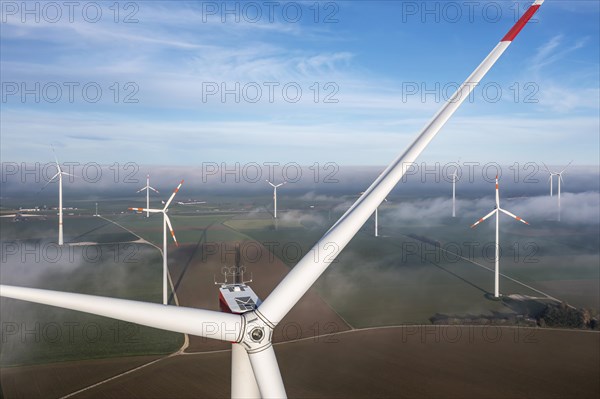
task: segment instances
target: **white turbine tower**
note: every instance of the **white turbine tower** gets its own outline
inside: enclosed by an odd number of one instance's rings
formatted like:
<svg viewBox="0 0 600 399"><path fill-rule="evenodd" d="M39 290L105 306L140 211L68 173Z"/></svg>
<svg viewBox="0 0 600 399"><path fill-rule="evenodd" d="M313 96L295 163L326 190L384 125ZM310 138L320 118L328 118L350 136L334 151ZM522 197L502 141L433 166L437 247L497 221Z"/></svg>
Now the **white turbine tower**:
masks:
<svg viewBox="0 0 600 399"><path fill-rule="evenodd" d="M374 233L375 237L377 237L379 236L378 231L378 210L379 206L375 208L375 229ZM384 198L384 201L387 202L388 202L387 198Z"/></svg>
<svg viewBox="0 0 600 399"><path fill-rule="evenodd" d="M543 162L544 167L549 174L549 179L548 179L550 187L550 195L552 198L553 194L553 177L557 174L555 173L550 171L546 164L544 163Z"/></svg>
<svg viewBox="0 0 600 399"><path fill-rule="evenodd" d="M63 176L69 176L73 177L75 176L66 172L62 171L55 152L53 146L52 150L54 154L57 170L57 173L44 185L40 191L44 189L48 184L58 177L59 185L59 204L58 208L59 212L59 224L58 241L58 245L60 246L64 245L63 232Z"/></svg>
<svg viewBox="0 0 600 399"><path fill-rule="evenodd" d="M456 189L457 173L457 169L455 169L453 174L451 175L452 177L452 217L456 217Z"/></svg>
<svg viewBox="0 0 600 399"><path fill-rule="evenodd" d="M137 208L130 208L128 209L140 212L161 213L163 214L163 305L167 305L168 297L168 288L167 284L168 282L167 253L167 226L176 245L178 245L172 225L167 213L170 204L184 182L183 179L176 188L166 203L163 209Z"/></svg>
<svg viewBox="0 0 600 399"><path fill-rule="evenodd" d="M272 183L268 180L265 180L267 183L273 187L273 191L274 211L274 217L276 220L277 216L277 188L281 186L286 184L287 182L285 181L282 183L276 185Z"/></svg>
<svg viewBox="0 0 600 399"><path fill-rule="evenodd" d="M374 235L375 237L379 237L378 230L378 210L379 206L375 209L374 216ZM388 202L387 198L386 197L383 201ZM364 194L364 192L362 192L358 195L360 195Z"/></svg>
<svg viewBox="0 0 600 399"><path fill-rule="evenodd" d="M497 299L499 296L499 260L500 256L499 231L499 212L502 212L507 215L525 224L529 225L529 223L519 217L504 209L500 208L499 201L499 191L498 176L496 176L496 205L494 210L473 224L470 228L473 228L494 214L496 216L495 239L495 281L494 294Z"/></svg>
<svg viewBox="0 0 600 399"><path fill-rule="evenodd" d="M140 191L146 190L146 198L147 204L146 209L150 208L149 207L149 190L153 190L154 192L159 193L159 191L154 188L150 186L149 179L149 174L147 174L147 182L146 186L137 191L137 193L142 192ZM146 217L149 217L149 211L145 212L147 213Z"/></svg>
<svg viewBox="0 0 600 399"><path fill-rule="evenodd" d="M29 288L0 285L0 296L8 297L81 311L171 331L232 342L232 392L241 396L246 396L258 393L265 398L286 398L286 393L272 344L273 330L336 258L402 178L409 167L423 151L508 47L513 40L544 1L536 0L508 33L442 107L404 152L393 161L361 196L290 271L280 283L256 309L242 314L235 314L192 308L187 308L88 295Z"/></svg>
<svg viewBox="0 0 600 399"><path fill-rule="evenodd" d="M570 161L560 172L554 172L550 171L548 167L544 164L545 169L550 175L549 179L550 183L550 197L553 193L553 189L552 182L554 176L557 176L557 181L558 189L557 187L558 207L558 221L561 221L561 183L564 182L562 175L565 171L570 165L574 161Z"/></svg>

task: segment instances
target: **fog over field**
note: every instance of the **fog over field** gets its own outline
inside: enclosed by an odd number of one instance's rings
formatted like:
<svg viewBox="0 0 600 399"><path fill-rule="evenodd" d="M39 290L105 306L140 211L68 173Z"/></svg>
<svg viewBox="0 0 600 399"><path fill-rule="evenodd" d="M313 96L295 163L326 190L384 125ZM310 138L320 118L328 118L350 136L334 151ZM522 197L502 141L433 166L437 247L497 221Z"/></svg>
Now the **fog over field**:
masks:
<svg viewBox="0 0 600 399"><path fill-rule="evenodd" d="M61 160L63 169L77 177L64 177L65 199L69 193L82 197L98 199L133 194L146 183L146 174L150 174L151 185L162 191L161 197L168 195L181 179L185 179L180 198L209 194L249 193L254 194L268 192L267 178L274 182L288 181L287 185L281 189L280 194L293 193L300 195L314 191L314 200L326 201L329 195L358 193L365 190L383 170L384 166L347 166L324 162L302 166L294 162L232 163L205 162L193 167L175 166L146 166L133 163L118 163L102 166L96 163L67 162ZM486 184L491 184L492 190L495 176L499 173L503 197L542 195L549 192L548 174L542 162L508 165L462 161L448 164L432 164L416 163L407 165L407 172L392 194L407 197L439 196L451 193L452 174L457 171L457 196L480 196L480 190L485 190ZM56 165L51 162L32 164L13 162L2 162L2 198L15 198L22 194L31 195L41 198L52 197L57 183L50 183L44 190L40 191L56 172ZM599 166L570 165L563 174L562 193L598 192L600 188L600 170ZM561 171L566 165L548 166L551 171ZM554 177L554 192L557 188L557 181Z"/></svg>

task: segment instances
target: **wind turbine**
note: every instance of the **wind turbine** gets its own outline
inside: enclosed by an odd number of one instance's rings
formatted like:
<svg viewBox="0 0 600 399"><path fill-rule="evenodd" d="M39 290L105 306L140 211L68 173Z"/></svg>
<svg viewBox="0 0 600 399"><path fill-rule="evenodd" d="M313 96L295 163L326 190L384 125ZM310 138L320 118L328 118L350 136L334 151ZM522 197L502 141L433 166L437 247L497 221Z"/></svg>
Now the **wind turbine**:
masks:
<svg viewBox="0 0 600 399"><path fill-rule="evenodd" d="M374 217L374 236L376 237L380 236L378 234L378 210L379 206L375 208ZM387 198L384 198L384 202L388 202ZM364 194L364 192L361 192L360 195Z"/></svg>
<svg viewBox="0 0 600 399"><path fill-rule="evenodd" d="M552 198L553 194L553 177L554 177L556 173L550 171L546 164L544 163L543 162L544 167L549 174L549 179L548 179L550 186L550 195Z"/></svg>
<svg viewBox="0 0 600 399"><path fill-rule="evenodd" d="M287 182L285 181L282 183L276 185L272 183L268 180L265 180L267 183L273 187L273 191L274 211L274 217L276 220L277 216L277 188L281 186L286 184Z"/></svg>
<svg viewBox="0 0 600 399"><path fill-rule="evenodd" d="M167 305L168 288L167 287L168 276L167 259L167 226L176 245L178 245L172 225L167 213L170 204L185 180L181 180L181 181L165 204L164 208L160 209L140 208L130 208L128 209L140 212L157 213L163 213L163 305Z"/></svg>
<svg viewBox="0 0 600 399"><path fill-rule="evenodd" d="M159 193L159 191L154 188L150 186L149 179L149 174L147 174L147 182L146 186L137 191L137 193L142 192L140 191L146 190L146 196L147 204L146 209L149 209L149 190L153 190L154 192ZM149 217L149 211L145 212L147 213L146 217Z"/></svg>
<svg viewBox="0 0 600 399"><path fill-rule="evenodd" d="M455 167L454 173L451 175L452 179L452 217L456 217L456 192L455 188L457 179L457 170Z"/></svg>
<svg viewBox="0 0 600 399"><path fill-rule="evenodd" d="M564 182L562 175L565 171L570 165L574 161L570 161L560 172L554 172L550 171L548 167L544 164L546 170L550 175L549 179L550 183L550 195L552 196L553 189L552 184L553 176L557 176L557 180L558 186L557 190L558 202L558 221L562 220L561 219L561 182Z"/></svg>
<svg viewBox="0 0 600 399"><path fill-rule="evenodd" d="M529 225L529 223L519 217L504 209L500 208L499 201L499 191L498 176L496 176L496 205L494 210L473 224L470 228L473 228L494 214L496 217L496 222L495 245L495 283L494 294L497 299L499 296L499 259L500 255L499 253L500 249L499 238L499 212L502 212L507 215L525 224Z"/></svg>
<svg viewBox="0 0 600 399"><path fill-rule="evenodd" d="M504 52L544 1L536 0L508 33L442 107L404 152L400 154L297 264L257 308L240 315L199 309L170 306L127 300L30 288L0 285L0 296L40 303L86 312L171 331L232 342L232 392L245 396L257 393L266 398L285 398L286 394L272 343L273 330L329 266L361 228L378 206L398 183L411 165L423 151Z"/></svg>
<svg viewBox="0 0 600 399"><path fill-rule="evenodd" d="M74 175L68 173L63 171L62 170L59 163L53 145L52 150L54 154L57 169L57 173L44 185L40 191L41 191L56 178L58 177L59 185L59 222L58 245L60 246L64 245L63 234L63 180L63 176L70 176L74 177Z"/></svg>

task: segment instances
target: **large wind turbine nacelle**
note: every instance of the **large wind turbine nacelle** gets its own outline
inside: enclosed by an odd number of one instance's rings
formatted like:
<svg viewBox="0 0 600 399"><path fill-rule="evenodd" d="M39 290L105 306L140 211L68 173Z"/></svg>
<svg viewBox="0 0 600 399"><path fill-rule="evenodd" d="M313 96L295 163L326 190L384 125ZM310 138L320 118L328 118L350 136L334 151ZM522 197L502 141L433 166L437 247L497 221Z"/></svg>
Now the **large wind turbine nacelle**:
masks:
<svg viewBox="0 0 600 399"><path fill-rule="evenodd" d="M224 266L222 270L224 277L224 283L218 283L215 281L215 285L220 285L219 292L219 300L220 308L223 312L236 314L240 314L255 310L260 305L261 301L258 296L247 283L252 282L252 279L248 280L244 280L245 267L241 263L241 255L239 243L236 248L236 255L235 266L231 267ZM232 281L228 281L230 276Z"/></svg>

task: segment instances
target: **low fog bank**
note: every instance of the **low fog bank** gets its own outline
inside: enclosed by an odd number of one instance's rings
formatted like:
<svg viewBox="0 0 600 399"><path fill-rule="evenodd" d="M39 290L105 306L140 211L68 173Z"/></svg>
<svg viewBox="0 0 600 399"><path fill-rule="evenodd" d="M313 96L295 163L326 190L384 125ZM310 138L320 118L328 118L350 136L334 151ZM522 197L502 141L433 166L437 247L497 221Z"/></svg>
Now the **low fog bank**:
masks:
<svg viewBox="0 0 600 399"><path fill-rule="evenodd" d="M382 171L384 167L360 167L325 164L301 167L295 164L275 166L254 164L224 164L210 163L196 168L164 166L115 165L110 166L88 165L63 166L63 170L76 176L64 176L64 190L65 196L87 199L113 198L133 195L146 184L146 174L150 174L150 185L161 192L160 197L168 197L181 179L186 180L182 189L182 197L243 194L252 195L268 195L271 190L265 179L278 183L285 180L289 183L279 189L279 196L295 195L302 199L326 202L342 195L353 195L365 190ZM435 197L451 194L452 173L457 169L458 179L455 187L462 197L473 198L493 190L494 176L499 173L503 197L531 197L549 193L549 175L541 164L501 166L494 164L474 166L467 163L463 164L430 165L420 164L411 165L403 179L389 196L394 197ZM11 199L25 196L43 199L55 197L58 184L55 180L42 189L57 171L54 164L33 165L2 163L1 197ZM598 166L584 166L572 165L563 173L562 193L600 192L600 172ZM552 170L560 171L564 166L548 166ZM557 182L555 177L553 186L556 192Z"/></svg>
<svg viewBox="0 0 600 399"><path fill-rule="evenodd" d="M396 206L388 205L381 210L390 209L385 215L397 222L425 222L429 224L439 223L451 215L452 205L452 200L450 196L416 200L403 201ZM548 194L530 197L512 197L504 198L501 192L500 207L505 209L531 223L558 219L558 198L555 194L552 198ZM595 225L600 224L600 193L596 192L567 193L563 192L561 196L561 223ZM474 222L487 214L495 208L495 201L492 188L489 195L474 199L458 197L456 203L457 216L468 219Z"/></svg>

